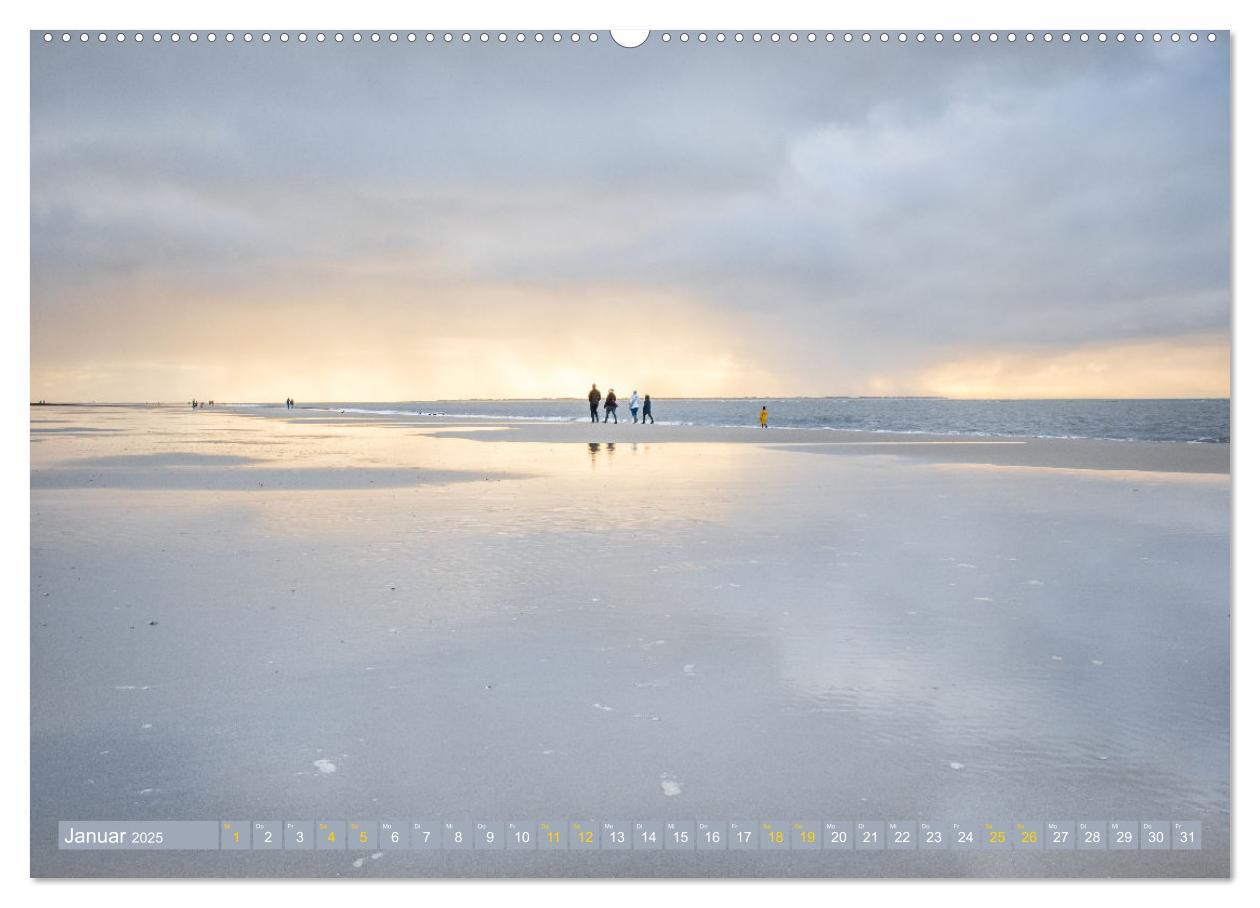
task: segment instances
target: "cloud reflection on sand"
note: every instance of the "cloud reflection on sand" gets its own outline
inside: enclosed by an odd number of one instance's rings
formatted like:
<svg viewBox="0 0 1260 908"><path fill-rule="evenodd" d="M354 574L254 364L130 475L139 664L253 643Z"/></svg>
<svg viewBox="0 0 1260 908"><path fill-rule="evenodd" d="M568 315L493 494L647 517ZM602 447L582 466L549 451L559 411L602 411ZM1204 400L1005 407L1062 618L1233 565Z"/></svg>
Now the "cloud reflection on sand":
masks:
<svg viewBox="0 0 1260 908"><path fill-rule="evenodd" d="M226 815L241 802L269 815L357 814L381 798L407 809L478 815L647 815L667 808L682 815L905 816L1134 814L1204 818L1215 833L1195 869L1218 873L1228 861L1228 479L1159 474L940 466L888 453L820 457L744 443L512 442L441 437L361 421L312 431L300 420L160 412L115 415L124 435L53 438L32 457L32 720L35 816L138 816L154 807ZM126 465L133 456L155 477L143 491L40 486L39 478L86 459ZM339 470L522 476L504 480L325 490L320 479ZM293 489L221 495L178 488L177 475L202 472L255 477L281 471L293 477ZM180 451L202 460L164 466L149 429L181 432ZM1064 858L1041 872L1116 872L1124 857L1100 865ZM893 873L928 866L890 856ZM336 774L311 771L315 759L334 761ZM126 794L151 787L148 807Z"/></svg>

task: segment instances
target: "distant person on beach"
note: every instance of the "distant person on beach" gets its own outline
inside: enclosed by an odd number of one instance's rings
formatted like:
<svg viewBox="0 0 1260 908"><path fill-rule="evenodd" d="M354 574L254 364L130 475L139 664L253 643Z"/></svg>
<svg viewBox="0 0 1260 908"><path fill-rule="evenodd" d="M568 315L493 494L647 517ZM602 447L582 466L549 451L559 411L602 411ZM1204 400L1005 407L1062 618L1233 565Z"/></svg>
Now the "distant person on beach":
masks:
<svg viewBox="0 0 1260 908"><path fill-rule="evenodd" d="M650 418L654 425L655 420L652 414L652 405L650 395L645 395L643 399L642 410L642 421L645 425Z"/></svg>
<svg viewBox="0 0 1260 908"><path fill-rule="evenodd" d="M615 424L617 423L617 416L616 412L617 406L617 401L615 392L611 387L605 398L604 405L605 411L604 422L606 423L611 415Z"/></svg>
<svg viewBox="0 0 1260 908"><path fill-rule="evenodd" d="M634 423L638 423L639 419L638 414L639 413L640 399L637 390L632 391L632 395L629 403L629 407Z"/></svg>
<svg viewBox="0 0 1260 908"><path fill-rule="evenodd" d="M601 398L601 394L594 382L588 395L588 399L590 406L590 416L593 423L598 421L598 409Z"/></svg>
<svg viewBox="0 0 1260 908"><path fill-rule="evenodd" d="M196 400L194 398L191 402L191 408L196 409L198 405Z"/></svg>
<svg viewBox="0 0 1260 908"><path fill-rule="evenodd" d="M763 405L759 414L760 425L763 429L767 428L768 422L768 412L766 406Z"/></svg>

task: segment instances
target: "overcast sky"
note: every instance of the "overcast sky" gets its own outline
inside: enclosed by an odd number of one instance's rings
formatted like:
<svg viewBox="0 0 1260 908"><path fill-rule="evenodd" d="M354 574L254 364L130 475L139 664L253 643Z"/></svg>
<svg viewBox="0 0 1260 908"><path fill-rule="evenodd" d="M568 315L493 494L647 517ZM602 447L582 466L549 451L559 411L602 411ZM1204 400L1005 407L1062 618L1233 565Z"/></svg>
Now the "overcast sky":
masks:
<svg viewBox="0 0 1260 908"><path fill-rule="evenodd" d="M959 396L1225 396L1229 394L1230 262L1228 47L1225 43L852 44L649 43L624 50L604 36L597 44L309 44L32 42L32 396L55 400L398 400L452 397L580 396L591 382L646 389L655 395L940 394Z"/></svg>

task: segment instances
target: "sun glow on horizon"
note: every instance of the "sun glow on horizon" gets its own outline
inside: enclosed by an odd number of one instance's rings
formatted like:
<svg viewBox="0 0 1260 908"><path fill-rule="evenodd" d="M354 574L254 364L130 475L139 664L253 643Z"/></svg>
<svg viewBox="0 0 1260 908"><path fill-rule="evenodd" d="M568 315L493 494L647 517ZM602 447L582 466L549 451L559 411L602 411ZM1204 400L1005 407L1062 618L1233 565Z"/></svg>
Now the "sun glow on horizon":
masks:
<svg viewBox="0 0 1260 908"><path fill-rule="evenodd" d="M1004 350L962 353L925 368L852 376L822 385L807 371L784 367L773 349L765 350L759 367L755 351L729 346L702 331L658 340L643 349L621 344L593 349L584 338L561 334L545 337L396 337L394 343L356 343L349 337L341 350L324 344L287 344L271 349L257 337L252 349L190 351L172 360L155 357L107 361L80 360L62 366L32 363L32 399L67 402L179 401L191 398L259 402L293 397L307 401L398 401L417 400L581 398L592 383L626 397L633 389L659 397L728 397L921 396L963 399L1098 398L1228 398L1230 394L1230 347L1225 337L1088 345L1064 351Z"/></svg>

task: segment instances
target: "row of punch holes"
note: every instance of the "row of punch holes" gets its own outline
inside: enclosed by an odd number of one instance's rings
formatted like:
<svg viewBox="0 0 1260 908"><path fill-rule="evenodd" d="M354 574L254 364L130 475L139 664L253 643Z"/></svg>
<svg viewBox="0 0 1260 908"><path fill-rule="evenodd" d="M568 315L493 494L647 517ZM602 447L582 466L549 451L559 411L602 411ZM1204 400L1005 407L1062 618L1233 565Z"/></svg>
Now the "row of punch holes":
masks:
<svg viewBox="0 0 1260 908"><path fill-rule="evenodd" d="M282 42L351 43L393 43L404 42L447 43L564 43L599 42L599 33L525 32L369 32L318 32L240 33L142 33L44 32L44 43L98 42L171 43L204 41L233 43L237 41L270 43L274 38ZM1015 32L926 33L890 32L733 32L697 33L664 31L656 37L662 43L752 42L827 43L937 43L1062 42L1144 42L1148 36L1143 32L1125 33ZM1184 39L1181 32L1152 32L1148 38L1158 44L1166 39L1176 44ZM624 46L636 46L643 41L626 42L615 33L612 40ZM1189 42L1199 42L1201 35L1195 31L1183 35ZM1203 36L1209 42L1216 42L1217 34L1210 32Z"/></svg>

